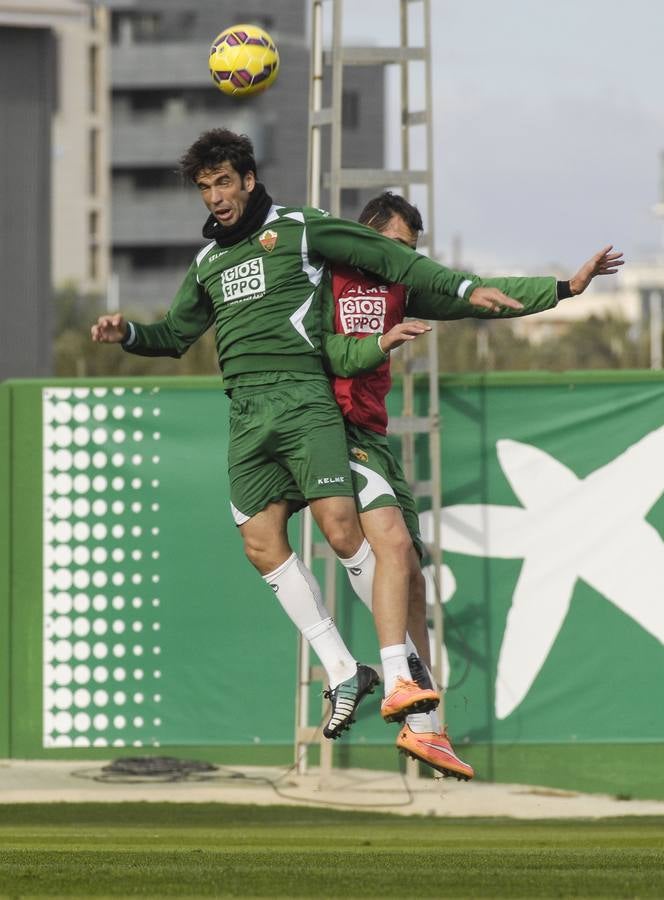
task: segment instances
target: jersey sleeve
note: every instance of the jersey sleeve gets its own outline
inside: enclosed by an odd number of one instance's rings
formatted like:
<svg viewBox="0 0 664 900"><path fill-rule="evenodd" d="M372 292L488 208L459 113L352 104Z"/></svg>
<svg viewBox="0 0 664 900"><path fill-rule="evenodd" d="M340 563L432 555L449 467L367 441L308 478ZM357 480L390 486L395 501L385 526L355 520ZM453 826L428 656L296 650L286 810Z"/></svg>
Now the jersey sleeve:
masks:
<svg viewBox="0 0 664 900"><path fill-rule="evenodd" d="M314 252L330 262L342 263L363 269L391 283L400 283L422 294L443 294L460 298L467 296L481 283L478 277L446 268L400 243L382 235L370 228L348 220L325 216L312 210L307 210L305 217L307 243L309 251Z"/></svg>
<svg viewBox="0 0 664 900"><path fill-rule="evenodd" d="M522 303L524 308L518 310L504 307L494 311L485 308L472 306L468 300L460 301L458 297L446 295L439 296L413 291L409 294L406 311L408 316L417 317L433 320L447 320L471 317L482 318L507 318L520 317L540 312L555 307L558 301L556 289L556 279L552 277L519 277L480 278L475 286L496 287L510 297Z"/></svg>
<svg viewBox="0 0 664 900"><path fill-rule="evenodd" d="M351 377L375 369L389 357L379 348L377 335L360 338L337 333L335 327L335 317L334 300L329 271L324 276L319 289L321 300L322 322L322 334L321 347L324 365L328 373L340 377Z"/></svg>
<svg viewBox="0 0 664 900"><path fill-rule="evenodd" d="M195 261L190 267L168 311L163 319L148 325L131 322L133 332L129 340L122 345L125 351L143 356L162 356L181 357L196 340L210 327L214 320L214 313L209 296L197 278L197 267Z"/></svg>

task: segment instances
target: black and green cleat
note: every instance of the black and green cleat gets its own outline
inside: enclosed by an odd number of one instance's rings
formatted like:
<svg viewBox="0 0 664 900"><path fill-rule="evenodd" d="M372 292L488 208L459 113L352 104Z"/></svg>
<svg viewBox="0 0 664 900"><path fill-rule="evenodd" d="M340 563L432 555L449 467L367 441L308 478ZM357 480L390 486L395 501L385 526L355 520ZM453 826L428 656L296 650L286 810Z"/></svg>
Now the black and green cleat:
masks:
<svg viewBox="0 0 664 900"><path fill-rule="evenodd" d="M371 667L358 663L355 675L340 684L335 688L326 690L323 695L332 703L332 712L329 720L323 729L324 737L331 739L336 739L354 723L354 713L362 699L368 694L372 693L379 682L378 674Z"/></svg>

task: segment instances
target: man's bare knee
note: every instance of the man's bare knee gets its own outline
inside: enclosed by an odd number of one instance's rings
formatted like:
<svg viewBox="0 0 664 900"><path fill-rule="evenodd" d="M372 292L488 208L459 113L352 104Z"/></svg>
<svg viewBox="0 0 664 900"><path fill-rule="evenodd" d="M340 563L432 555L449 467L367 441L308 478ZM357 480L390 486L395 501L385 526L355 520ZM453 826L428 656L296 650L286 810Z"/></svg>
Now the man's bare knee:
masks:
<svg viewBox="0 0 664 900"><path fill-rule="evenodd" d="M347 521L336 521L329 526L324 533L327 541L336 554L339 558L346 559L352 557L359 549L364 539L364 537L357 525L356 520L351 519Z"/></svg>
<svg viewBox="0 0 664 900"><path fill-rule="evenodd" d="M310 507L315 520L324 535L326 540L337 555L342 558L349 558L355 554L364 540L364 536L361 530L353 498L325 498L310 502Z"/></svg>
<svg viewBox="0 0 664 900"><path fill-rule="evenodd" d="M240 528L245 554L250 563L263 575L273 571L287 559L292 553L286 532L287 512L285 504L272 504L245 522Z"/></svg>
<svg viewBox="0 0 664 900"><path fill-rule="evenodd" d="M392 506L366 511L360 515L361 524L377 559L384 559L399 560L399 565L409 569L412 540L407 528L400 509Z"/></svg>
<svg viewBox="0 0 664 900"><path fill-rule="evenodd" d="M274 569L270 567L270 561L273 555L269 546L263 542L259 542L248 538L244 538L244 552L249 562L262 574L266 574Z"/></svg>
<svg viewBox="0 0 664 900"><path fill-rule="evenodd" d="M383 556L388 556L400 559L405 566L408 566L410 561L410 553L412 546L412 539L406 529L396 525L393 527L387 527L380 532L380 537L371 541L373 549L377 559Z"/></svg>

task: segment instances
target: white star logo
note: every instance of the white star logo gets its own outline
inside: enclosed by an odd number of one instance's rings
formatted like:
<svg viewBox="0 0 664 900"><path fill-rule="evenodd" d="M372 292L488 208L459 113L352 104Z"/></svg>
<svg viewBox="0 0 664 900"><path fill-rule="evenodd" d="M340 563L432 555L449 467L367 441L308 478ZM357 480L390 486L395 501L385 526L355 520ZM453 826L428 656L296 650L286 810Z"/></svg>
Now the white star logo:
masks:
<svg viewBox="0 0 664 900"><path fill-rule="evenodd" d="M498 462L523 507L484 505L457 505L444 508L441 515L442 545L448 551L476 556L524 559L517 581L499 655L496 684L495 710L497 719L505 718L524 700L553 645L566 616L577 579L583 580L664 644L664 540L644 518L664 491L664 426L642 438L609 463L581 479L551 455L533 446L508 439L497 441ZM431 539L431 513L421 515L423 537Z"/></svg>

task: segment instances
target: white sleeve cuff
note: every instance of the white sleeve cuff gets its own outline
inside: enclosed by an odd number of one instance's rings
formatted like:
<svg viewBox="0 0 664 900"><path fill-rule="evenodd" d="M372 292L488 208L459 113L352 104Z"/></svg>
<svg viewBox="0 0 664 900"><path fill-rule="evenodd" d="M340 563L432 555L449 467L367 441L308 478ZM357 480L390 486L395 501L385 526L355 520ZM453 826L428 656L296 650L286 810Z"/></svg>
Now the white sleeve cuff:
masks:
<svg viewBox="0 0 664 900"><path fill-rule="evenodd" d="M122 343L123 347L127 348L132 346L136 341L136 331L133 324L130 320L127 324L128 328L128 335Z"/></svg>
<svg viewBox="0 0 664 900"><path fill-rule="evenodd" d="M468 288L473 282L469 279L465 279L459 286L457 292L457 296L463 300L466 292Z"/></svg>

